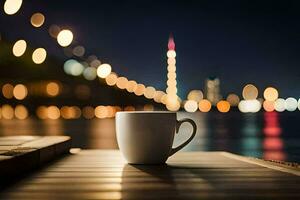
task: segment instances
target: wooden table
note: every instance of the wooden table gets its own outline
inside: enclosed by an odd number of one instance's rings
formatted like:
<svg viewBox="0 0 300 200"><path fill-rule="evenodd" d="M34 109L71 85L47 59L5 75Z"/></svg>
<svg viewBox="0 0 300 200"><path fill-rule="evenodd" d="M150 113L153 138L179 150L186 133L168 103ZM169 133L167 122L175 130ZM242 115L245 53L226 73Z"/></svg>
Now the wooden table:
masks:
<svg viewBox="0 0 300 200"><path fill-rule="evenodd" d="M224 152L184 152L178 153L169 159L166 165L154 166L132 165L127 165L120 152L115 150L82 150L78 152L73 149L73 155L69 155L34 173L24 178L8 188L0 194L0 199L120 199L222 199L300 199L300 186L299 169L291 167L284 167L259 160L247 158Z"/></svg>
<svg viewBox="0 0 300 200"><path fill-rule="evenodd" d="M64 154L68 153L71 146L71 138L67 136L9 136L5 137L0 137L0 190L2 185L9 181L14 176L16 177L37 168L58 157Z"/></svg>

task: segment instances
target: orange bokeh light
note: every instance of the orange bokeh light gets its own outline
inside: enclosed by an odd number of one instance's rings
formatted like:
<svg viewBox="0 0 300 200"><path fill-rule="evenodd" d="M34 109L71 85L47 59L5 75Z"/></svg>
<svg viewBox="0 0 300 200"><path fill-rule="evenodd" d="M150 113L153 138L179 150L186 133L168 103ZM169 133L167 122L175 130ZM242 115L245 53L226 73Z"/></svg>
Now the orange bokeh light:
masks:
<svg viewBox="0 0 300 200"><path fill-rule="evenodd" d="M27 118L28 116L28 111L26 107L22 105L18 105L15 107L14 114L15 112L15 116L17 119L21 119L22 120Z"/></svg>
<svg viewBox="0 0 300 200"><path fill-rule="evenodd" d="M27 95L28 92L26 86L22 84L19 84L15 86L13 90L14 97L19 100L23 100Z"/></svg>
<svg viewBox="0 0 300 200"><path fill-rule="evenodd" d="M278 97L279 95L277 89L276 89L272 87L269 87L265 89L263 95L266 100L271 101L275 101Z"/></svg>
<svg viewBox="0 0 300 200"><path fill-rule="evenodd" d="M125 89L126 88L128 83L128 79L124 77L119 77L117 80L116 84L118 88L123 89Z"/></svg>
<svg viewBox="0 0 300 200"><path fill-rule="evenodd" d="M55 82L51 82L47 84L46 87L47 94L50 96L56 96L58 95L60 90L59 85Z"/></svg>
<svg viewBox="0 0 300 200"><path fill-rule="evenodd" d="M202 99L201 101L200 99L198 106L199 106L199 110L202 112L209 112L211 108L211 104L210 101L209 101L206 99Z"/></svg>
<svg viewBox="0 0 300 200"><path fill-rule="evenodd" d="M219 112L225 113L229 111L230 109L230 103L228 101L222 100L217 103L217 108Z"/></svg>
<svg viewBox="0 0 300 200"><path fill-rule="evenodd" d="M98 118L102 119L107 117L108 115L108 111L106 107L107 106L97 106L95 109L95 116Z"/></svg>
<svg viewBox="0 0 300 200"><path fill-rule="evenodd" d="M267 100L263 102L263 107L265 111L270 112L274 111L275 109L275 102L273 101L269 101Z"/></svg>
<svg viewBox="0 0 300 200"><path fill-rule="evenodd" d="M143 95L145 90L145 86L142 84L138 84L136 90L133 92L138 96L139 96Z"/></svg>
<svg viewBox="0 0 300 200"><path fill-rule="evenodd" d="M2 93L5 98L9 99L13 98L14 94L13 96L13 89L14 89L13 85L6 83L8 84L3 85L2 89Z"/></svg>

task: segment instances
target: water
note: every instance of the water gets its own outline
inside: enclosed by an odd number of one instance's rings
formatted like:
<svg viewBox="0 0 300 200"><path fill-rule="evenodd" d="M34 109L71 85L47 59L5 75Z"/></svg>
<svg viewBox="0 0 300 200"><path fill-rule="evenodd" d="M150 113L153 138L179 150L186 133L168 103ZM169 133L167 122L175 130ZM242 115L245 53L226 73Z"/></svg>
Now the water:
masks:
<svg viewBox="0 0 300 200"><path fill-rule="evenodd" d="M196 123L198 128L197 133L193 141L182 150L187 151L227 151L242 155L274 160L279 160L296 162L300 162L300 112L268 113L245 114L238 112L232 112L225 114L215 112L205 113L192 113L178 112L178 119L186 117L192 118ZM34 118L30 118L25 120L0 120L0 136L21 135L68 135L72 137L73 141L73 147L87 148L112 149L118 148L116 141L114 119L98 119L86 120L82 119L74 120L39 120ZM191 127L187 124L183 124L178 135L176 133L174 145L177 145L189 137Z"/></svg>

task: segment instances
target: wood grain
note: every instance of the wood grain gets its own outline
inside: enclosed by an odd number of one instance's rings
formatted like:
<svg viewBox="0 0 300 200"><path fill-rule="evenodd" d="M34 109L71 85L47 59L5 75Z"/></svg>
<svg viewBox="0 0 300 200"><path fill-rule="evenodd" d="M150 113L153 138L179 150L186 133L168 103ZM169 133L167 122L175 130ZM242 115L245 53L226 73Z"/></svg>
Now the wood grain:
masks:
<svg viewBox="0 0 300 200"><path fill-rule="evenodd" d="M265 199L300 199L299 191L300 179L297 175L263 166L254 162L247 162L247 158L231 157L222 152L186 152L178 153L169 159L165 165L128 165L118 150L83 150L76 154L68 156L31 175L26 178L21 180L11 187L1 193L0 199Z"/></svg>
<svg viewBox="0 0 300 200"><path fill-rule="evenodd" d="M0 137L0 187L4 185L14 177L16 177L36 168L53 159L64 153L68 152L71 146L71 141L70 137L66 136L47 136L43 137L39 136L9 136L7 137Z"/></svg>

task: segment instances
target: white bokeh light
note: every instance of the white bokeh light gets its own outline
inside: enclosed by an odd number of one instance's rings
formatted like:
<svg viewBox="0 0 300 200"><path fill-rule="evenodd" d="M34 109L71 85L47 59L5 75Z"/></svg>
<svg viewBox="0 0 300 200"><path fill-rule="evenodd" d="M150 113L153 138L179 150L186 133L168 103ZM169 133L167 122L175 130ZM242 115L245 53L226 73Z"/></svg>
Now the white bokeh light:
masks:
<svg viewBox="0 0 300 200"><path fill-rule="evenodd" d="M281 98L278 98L275 102L274 107L277 112L283 112L285 109L285 100Z"/></svg>
<svg viewBox="0 0 300 200"><path fill-rule="evenodd" d="M187 100L184 105L184 109L188 112L196 112L198 108L198 103L196 101L192 100Z"/></svg>
<svg viewBox="0 0 300 200"><path fill-rule="evenodd" d="M6 0L4 4L4 12L9 15L12 15L18 12L19 8L20 9L22 4L22 0Z"/></svg>
<svg viewBox="0 0 300 200"><path fill-rule="evenodd" d="M291 112L296 110L298 106L298 103L296 99L292 97L290 97L286 99L285 102L285 108L286 110Z"/></svg>
<svg viewBox="0 0 300 200"><path fill-rule="evenodd" d="M73 59L71 59L67 60L64 64L64 70L67 74L75 76L78 76L82 74L84 70L84 66L80 63L77 61Z"/></svg>
<svg viewBox="0 0 300 200"><path fill-rule="evenodd" d="M258 112L261 108L261 104L258 100L254 99L255 100L244 100L240 101L239 105L238 106L239 110L244 113L254 113Z"/></svg>
<svg viewBox="0 0 300 200"><path fill-rule="evenodd" d="M93 67L88 67L84 69L83 74L84 78L88 80L94 80L97 76L97 69Z"/></svg>
<svg viewBox="0 0 300 200"><path fill-rule="evenodd" d="M64 29L65 30L61 30L58 34L57 37L57 41L60 46L65 47L69 46L72 43L73 39L73 34L70 30Z"/></svg>
<svg viewBox="0 0 300 200"><path fill-rule="evenodd" d="M101 64L97 69L97 73L98 77L102 78L106 78L111 72L112 69L110 65L105 63L103 64Z"/></svg>

